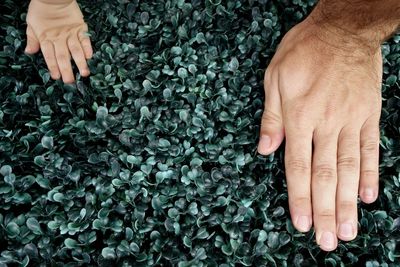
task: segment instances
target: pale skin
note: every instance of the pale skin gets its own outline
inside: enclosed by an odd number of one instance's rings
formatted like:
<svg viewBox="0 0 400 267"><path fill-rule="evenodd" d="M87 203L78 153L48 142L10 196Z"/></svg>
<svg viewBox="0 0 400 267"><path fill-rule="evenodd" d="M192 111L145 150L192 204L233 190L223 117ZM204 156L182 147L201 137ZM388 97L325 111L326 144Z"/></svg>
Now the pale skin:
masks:
<svg viewBox="0 0 400 267"><path fill-rule="evenodd" d="M285 167L291 218L294 225L300 232L307 232L313 224L315 230L316 241L322 250L329 251L336 249L339 239L345 241L353 240L357 234L357 196L365 203L372 203L377 199L379 188L379 122L381 110L381 98L382 62L380 43L400 25L400 2L396 0L377 1L373 0L356 1L338 0L322 0L308 18L293 28L285 35L265 73L265 108L262 119L258 152L267 155L275 151L286 138ZM371 26L371 22L375 22L375 27Z"/></svg>
<svg viewBox="0 0 400 267"><path fill-rule="evenodd" d="M341 17L343 12L335 11L345 0L327 2L321 0L317 7L308 18L293 28L285 35L265 73L265 110L262 118L258 153L265 155L273 153L286 138L285 157L285 165L291 218L294 225L300 232L308 232L313 225L316 233L316 241L322 250L329 251L336 249L339 239L346 241L353 240L357 234L357 196L365 203L373 203L378 197L379 175L378 165L379 153L379 123L381 108L382 59L379 45L385 37L396 29L398 21L379 21L379 29L385 29L381 36L376 36L377 29L369 30L360 22L352 29L353 15L348 21ZM72 71L71 57L78 68L81 76L89 76L87 61L93 53L83 16L75 0L31 0L27 18L27 42L26 53L32 54L41 50L53 79L62 78L65 83L74 83L74 75ZM388 14L382 1L364 0L368 9L361 11L371 13L379 11ZM387 8L399 12L398 0L386 0ZM334 25L346 23L350 31L342 31ZM320 17L320 10L333 11L326 17ZM332 23L322 23L330 18ZM377 2L380 8L373 6ZM375 14L378 19L382 14ZM354 13L350 7L349 12Z"/></svg>
<svg viewBox="0 0 400 267"><path fill-rule="evenodd" d="M381 108L380 85L382 69L382 60L379 48L369 57L332 50L305 29L312 27L307 21L298 25L287 34L267 70L265 78L266 109L262 118L261 138L258 150L262 154L270 154L278 148L286 137L285 158L286 176L291 217L296 228L302 232L308 231L313 223L316 233L316 240L322 249L328 251L335 249L337 245L337 237L345 241L353 240L357 234L357 192L364 203L371 203L376 200L378 192L378 165L379 121ZM321 235L326 232L326 240L321 242ZM269 135L270 141L262 139ZM342 223L348 226L341 227Z"/></svg>
<svg viewBox="0 0 400 267"><path fill-rule="evenodd" d="M90 39L87 35L88 27L84 21L80 8L75 0L32 0L30 3L27 18L27 45L25 51L28 54L33 54L41 50L49 70L50 74L53 79L61 79L66 83L73 83L75 79L72 69L71 58L72 58L79 70L81 76L87 77L90 73L87 63L87 59L91 59L93 52Z"/></svg>

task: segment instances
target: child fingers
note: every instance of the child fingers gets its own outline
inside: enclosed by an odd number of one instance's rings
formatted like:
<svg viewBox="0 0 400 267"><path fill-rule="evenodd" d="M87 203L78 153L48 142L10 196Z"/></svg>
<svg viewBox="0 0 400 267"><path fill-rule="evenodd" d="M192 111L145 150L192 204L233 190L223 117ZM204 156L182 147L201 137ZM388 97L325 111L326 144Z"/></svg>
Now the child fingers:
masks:
<svg viewBox="0 0 400 267"><path fill-rule="evenodd" d="M53 79L59 79L61 75L60 76L60 71L58 66L57 61L55 54L55 48L52 42L47 40L40 43L41 50L43 54L46 63L49 70L50 74Z"/></svg>
<svg viewBox="0 0 400 267"><path fill-rule="evenodd" d="M74 61L78 68L81 75L85 77L89 75L90 73L86 60L85 54L80 42L77 37L73 36L72 36L67 40L68 47Z"/></svg>
<svg viewBox="0 0 400 267"><path fill-rule="evenodd" d="M28 24L26 33L27 37L27 44L25 49L25 53L29 54L33 54L38 52L40 48L40 44L32 30L30 26Z"/></svg>
<svg viewBox="0 0 400 267"><path fill-rule="evenodd" d="M87 25L85 24L83 28L79 31L78 36L78 38L80 42L86 59L90 59L93 55L93 51L90 38L89 38Z"/></svg>
<svg viewBox="0 0 400 267"><path fill-rule="evenodd" d="M61 73L64 83L73 83L75 81L72 69L70 52L69 51L66 40L59 40L55 42L55 48L57 63L58 63L58 67Z"/></svg>

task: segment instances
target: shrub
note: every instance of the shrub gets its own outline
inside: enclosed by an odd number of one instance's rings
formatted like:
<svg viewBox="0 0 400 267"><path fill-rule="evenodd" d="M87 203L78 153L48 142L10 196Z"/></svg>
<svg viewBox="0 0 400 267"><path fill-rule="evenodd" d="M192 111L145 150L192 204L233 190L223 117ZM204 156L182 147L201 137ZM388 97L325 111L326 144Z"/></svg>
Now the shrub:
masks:
<svg viewBox="0 0 400 267"><path fill-rule="evenodd" d="M256 149L264 96L262 86L264 70L284 33L309 13L316 0L244 0L88 1L80 2L91 30L95 53L90 65L92 75L88 78L79 78L74 86L51 80L42 56L24 56L26 1L3 0L0 5L3 14L0 18L0 168L0 266L317 266L399 266L400 188L399 106L400 36L396 36L383 45L384 62L383 111L381 125L381 174L379 199L372 205L359 204L359 235L351 242L340 242L336 251L328 253L320 250L315 242L314 230L304 234L295 230L290 220L284 174L282 149L268 157L258 156Z"/></svg>

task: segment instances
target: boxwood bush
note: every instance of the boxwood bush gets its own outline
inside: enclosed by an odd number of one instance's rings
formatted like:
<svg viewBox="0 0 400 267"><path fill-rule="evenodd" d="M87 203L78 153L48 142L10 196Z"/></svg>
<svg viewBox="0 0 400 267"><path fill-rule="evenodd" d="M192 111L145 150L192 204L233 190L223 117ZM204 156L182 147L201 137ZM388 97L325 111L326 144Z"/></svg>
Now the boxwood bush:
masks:
<svg viewBox="0 0 400 267"><path fill-rule="evenodd" d="M290 220L283 164L283 149L268 157L258 155L256 150L263 104L263 73L283 35L310 12L317 0L156 0L152 1L126 0L79 1L91 30L95 53L90 65L92 75L88 78L77 77L76 85L65 85L60 81L51 80L41 55L30 56L24 55L27 1L2 0L0 4L0 209L0 266L339 266L400 266L400 142L400 90L399 85L400 55L399 34L382 46L384 58L383 107L381 126L380 196L372 205L359 204L359 235L351 242L340 241L337 249L331 253L321 251L316 243L314 230L304 234L295 230Z"/></svg>

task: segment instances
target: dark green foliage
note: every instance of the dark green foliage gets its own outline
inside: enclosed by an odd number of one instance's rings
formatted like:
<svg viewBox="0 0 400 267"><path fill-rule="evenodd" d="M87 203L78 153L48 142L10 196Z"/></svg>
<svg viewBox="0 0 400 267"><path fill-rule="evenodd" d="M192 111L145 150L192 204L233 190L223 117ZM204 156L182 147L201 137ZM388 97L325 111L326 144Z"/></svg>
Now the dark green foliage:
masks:
<svg viewBox="0 0 400 267"><path fill-rule="evenodd" d="M359 204L359 236L352 242L340 242L337 250L331 253L321 252L316 244L313 230L305 235L296 231L290 221L284 175L282 150L267 158L256 154L260 118L263 108L263 73L283 34L308 13L316 1L312 0L203 0L130 1L126 0L80 1L90 27L96 53L90 63L92 75L86 79L79 78L75 87L51 80L41 56L24 56L26 1L3 0L0 4L0 155L0 266L196 266L356 266L399 266L400 188L400 99L399 81L400 59L399 35L383 46L384 74L381 152L381 183L379 199L372 205Z"/></svg>

